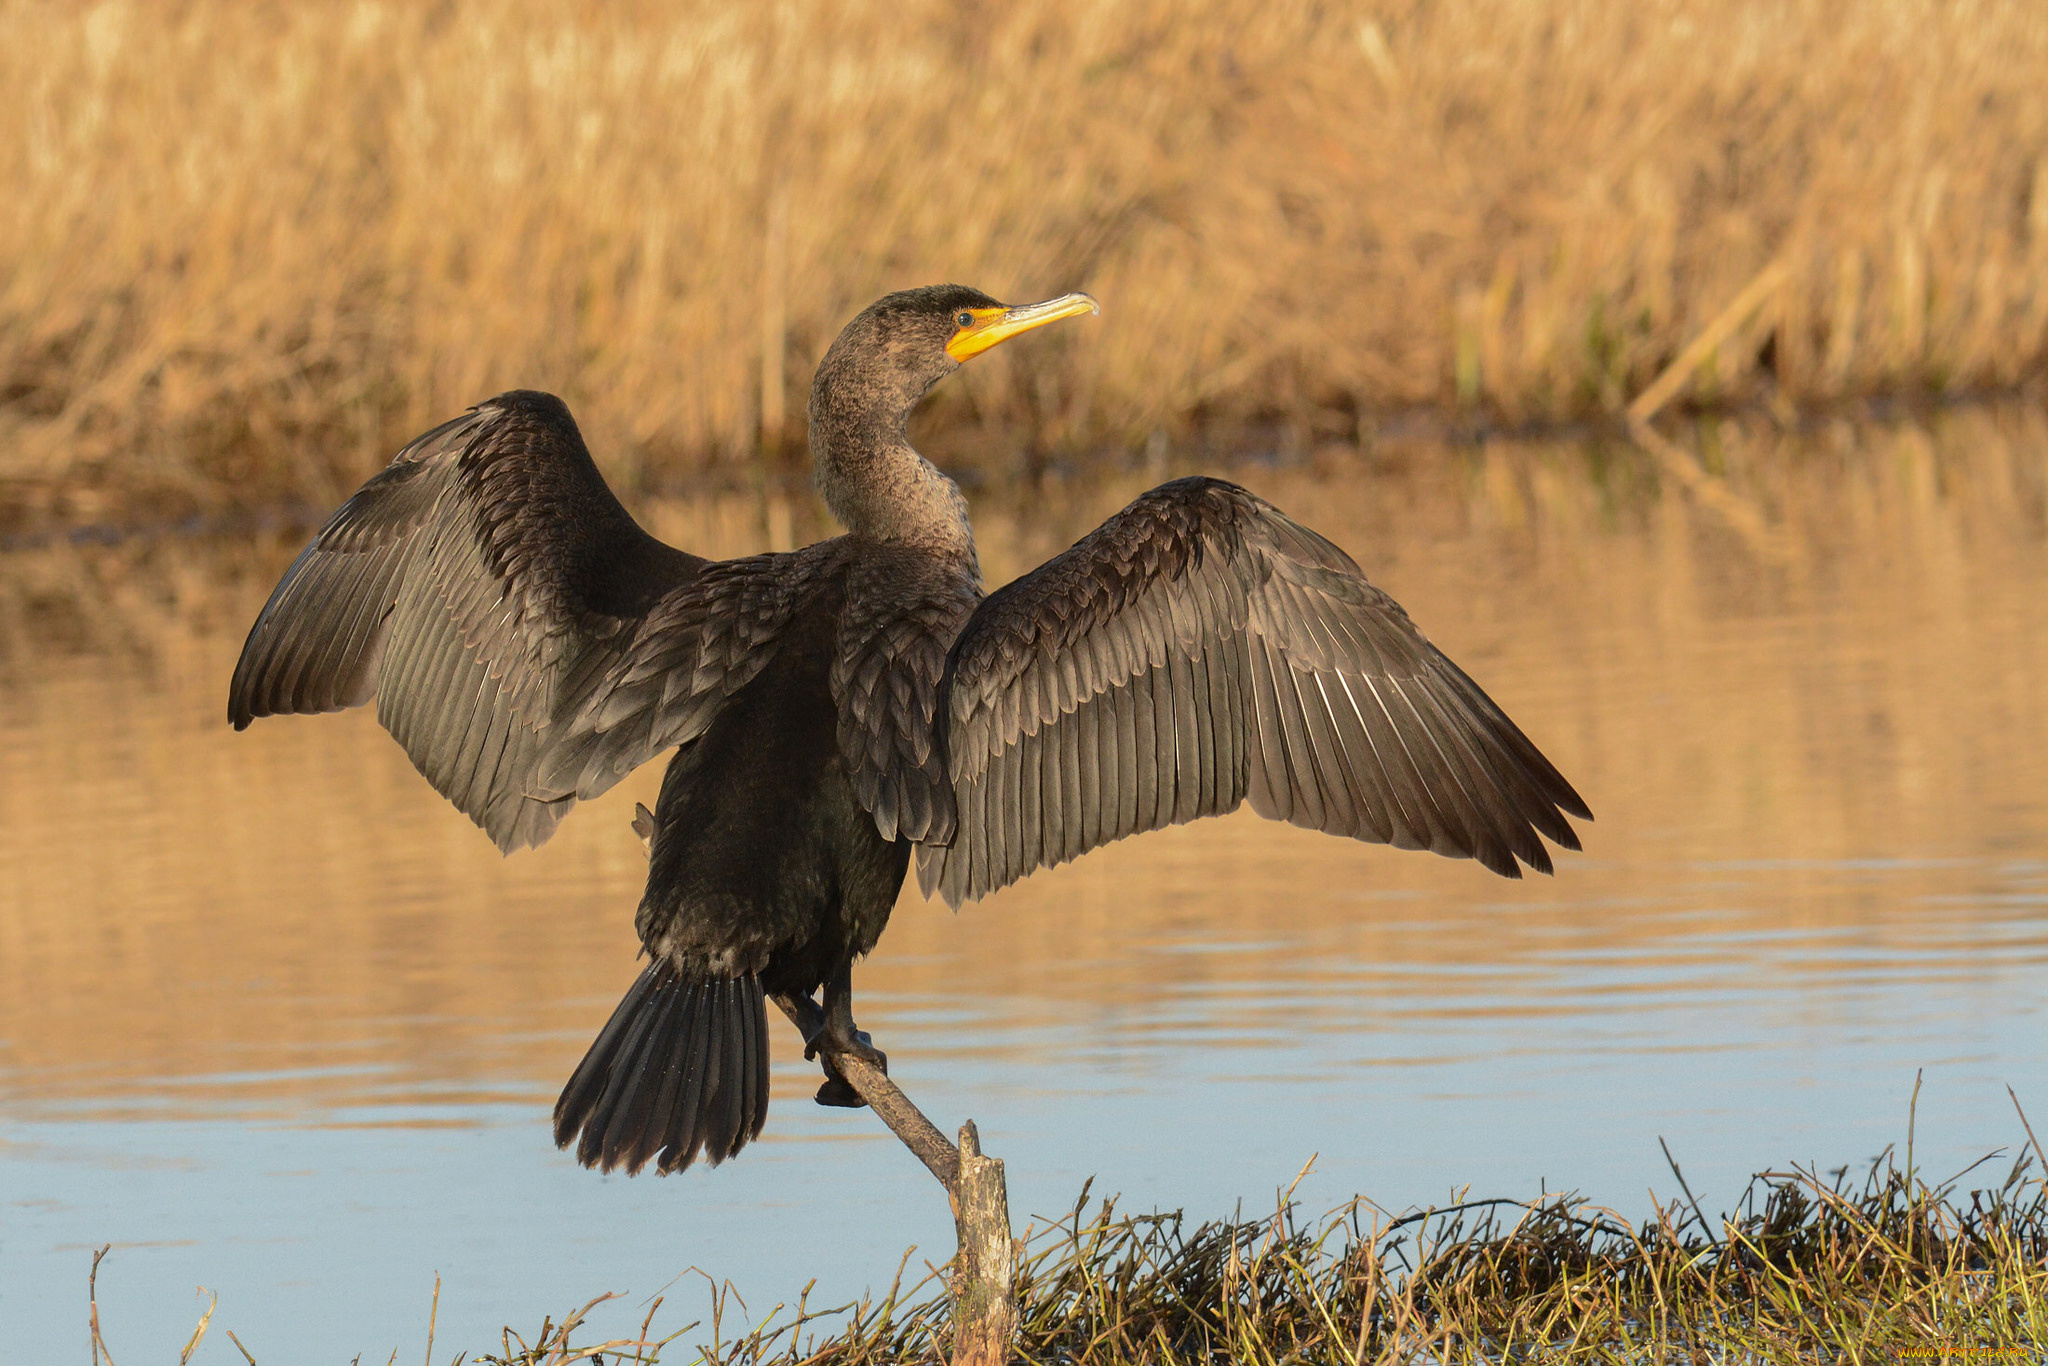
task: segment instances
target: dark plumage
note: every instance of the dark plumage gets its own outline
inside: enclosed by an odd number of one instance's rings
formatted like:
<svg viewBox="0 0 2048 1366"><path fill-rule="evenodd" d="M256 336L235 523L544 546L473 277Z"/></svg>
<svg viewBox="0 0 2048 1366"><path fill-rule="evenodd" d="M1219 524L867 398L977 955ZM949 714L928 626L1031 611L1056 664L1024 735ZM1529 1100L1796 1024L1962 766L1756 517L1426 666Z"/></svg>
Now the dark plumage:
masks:
<svg viewBox="0 0 2048 1366"><path fill-rule="evenodd" d="M417 439L341 508L286 573L253 627L231 684L229 719L331 710L369 701L430 782L507 850L544 841L567 810L662 751L674 749L653 817L648 884L635 921L650 962L589 1050L556 1105L556 1138L589 1166L668 1169L729 1157L759 1133L767 1112L767 997L823 997L833 1044L881 1061L851 1018L850 966L879 939L915 848L921 885L957 905L1122 836L1251 804L1263 815L1355 838L1471 858L1506 876L1552 868L1541 837L1577 849L1567 814L1591 818L1584 802L1508 717L1333 545L1235 484L1193 477L1151 489L1061 556L984 598L964 500L907 442L904 423L924 394L963 360L1018 332L1095 307L1085 295L1014 309L956 285L890 294L853 319L819 365L809 412L818 486L849 534L795 551L714 563L662 545L636 526L602 481L564 404L545 393L508 392ZM859 1103L827 1063L821 1102Z"/></svg>

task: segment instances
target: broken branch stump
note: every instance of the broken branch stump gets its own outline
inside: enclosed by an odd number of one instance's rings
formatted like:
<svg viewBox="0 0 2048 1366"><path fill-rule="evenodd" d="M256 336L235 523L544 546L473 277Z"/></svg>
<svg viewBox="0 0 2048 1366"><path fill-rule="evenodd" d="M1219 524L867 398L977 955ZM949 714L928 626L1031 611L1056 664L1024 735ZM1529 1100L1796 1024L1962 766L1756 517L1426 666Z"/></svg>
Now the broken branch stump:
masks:
<svg viewBox="0 0 2048 1366"><path fill-rule="evenodd" d="M954 1366L1006 1366L1017 1329L1017 1306L1015 1294L1016 1246L1011 1233L1003 1162L981 1153L976 1126L970 1119L959 1129L958 1178L949 1192L956 1222L957 1262L951 1288L954 1301Z"/></svg>

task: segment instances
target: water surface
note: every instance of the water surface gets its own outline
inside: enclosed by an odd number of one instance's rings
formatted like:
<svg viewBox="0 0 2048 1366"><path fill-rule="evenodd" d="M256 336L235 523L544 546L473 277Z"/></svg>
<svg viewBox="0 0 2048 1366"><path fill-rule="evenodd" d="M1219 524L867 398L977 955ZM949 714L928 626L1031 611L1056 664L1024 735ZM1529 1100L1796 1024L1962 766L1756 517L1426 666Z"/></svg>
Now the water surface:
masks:
<svg viewBox="0 0 2048 1366"><path fill-rule="evenodd" d="M1925 1071L1915 1149L1937 1176L2023 1138L2004 1087L2048 1120L2048 800L2048 428L2026 411L1964 411L1897 428L1707 433L1712 491L1689 491L1639 452L1558 445L1338 453L1235 475L1347 547L1546 749L1599 813L1555 878L1505 882L1469 864L1338 841L1240 815L1124 842L953 914L910 893L856 985L861 1013L907 1088L943 1126L972 1115L1009 1170L1017 1218L1063 1212L1089 1176L1136 1208L1262 1209L1314 1158L1297 1198L1327 1208L1362 1193L1386 1207L1566 1187L1634 1216L1676 1189L1656 1140L1667 1139L1704 1205L1726 1207L1751 1171L1788 1162L1858 1163L1904 1137L1915 1072ZM736 1283L754 1315L804 1288L844 1298L951 1250L944 1200L870 1115L811 1106L815 1073L781 1036L764 1141L721 1169L630 1181L581 1172L548 1142L552 1096L635 971L631 917L645 863L627 821L658 780L656 765L576 813L547 848L506 859L429 789L368 714L268 720L237 736L222 721L226 680L248 620L296 544L271 540L45 548L0 563L0 1360L83 1357L88 1250L115 1243L99 1285L106 1338L120 1360L175 1354L210 1292L259 1361L418 1352L437 1269L442 1347L475 1349L609 1289L625 1292L615 1327L692 1266ZM1023 509L994 489L974 497L993 582L1069 543L1148 481L1051 478ZM696 550L730 554L819 529L815 509L712 496L645 508L657 531ZM217 1331L194 1360L240 1361ZM703 1281L670 1288L695 1317Z"/></svg>

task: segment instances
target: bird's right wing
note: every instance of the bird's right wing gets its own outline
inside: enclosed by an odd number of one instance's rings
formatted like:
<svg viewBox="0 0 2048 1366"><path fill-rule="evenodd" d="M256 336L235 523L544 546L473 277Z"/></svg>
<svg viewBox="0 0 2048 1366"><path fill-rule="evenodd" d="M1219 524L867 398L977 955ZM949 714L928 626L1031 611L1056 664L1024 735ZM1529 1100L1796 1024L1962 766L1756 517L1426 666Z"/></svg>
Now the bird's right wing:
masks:
<svg viewBox="0 0 2048 1366"><path fill-rule="evenodd" d="M1519 877L1519 863L1550 871L1540 834L1569 849L1579 844L1563 813L1589 816L1583 800L1495 703L1421 634L1396 602L1366 580L1344 551L1246 491L1221 480L1188 478L1149 491L1063 554L985 599L952 648L943 690L943 736L957 818L951 837L919 845L920 884L956 905L1123 836L1234 809L1248 797L1259 814L1363 840L1478 859L1495 872Z"/></svg>
<svg viewBox="0 0 2048 1366"><path fill-rule="evenodd" d="M764 668L802 590L803 554L713 563L670 548L641 530L604 484L565 406L551 395L513 391L417 438L336 513L285 573L252 628L232 680L228 715L238 730L256 716L333 710L377 699L379 718L432 784L506 850L543 842L574 801L601 793L637 764L702 732L724 700Z"/></svg>

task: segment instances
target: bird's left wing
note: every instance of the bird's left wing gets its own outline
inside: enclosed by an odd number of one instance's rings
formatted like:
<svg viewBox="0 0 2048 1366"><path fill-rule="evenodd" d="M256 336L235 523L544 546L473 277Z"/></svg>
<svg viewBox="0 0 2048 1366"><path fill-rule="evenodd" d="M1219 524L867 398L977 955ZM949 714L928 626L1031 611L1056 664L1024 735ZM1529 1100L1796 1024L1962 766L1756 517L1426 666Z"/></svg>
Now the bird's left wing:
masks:
<svg viewBox="0 0 2048 1366"><path fill-rule="evenodd" d="M1063 554L985 599L952 648L940 703L957 824L950 841L919 846L920 884L956 905L1123 836L1234 809L1248 796L1262 815L1354 838L1476 859L1503 876L1551 866L1538 833L1569 849L1579 844L1563 813L1590 817L1584 801L1495 703L1417 630L1399 605L1369 582L1344 552L1247 491L1220 480L1188 478L1149 491Z"/></svg>

